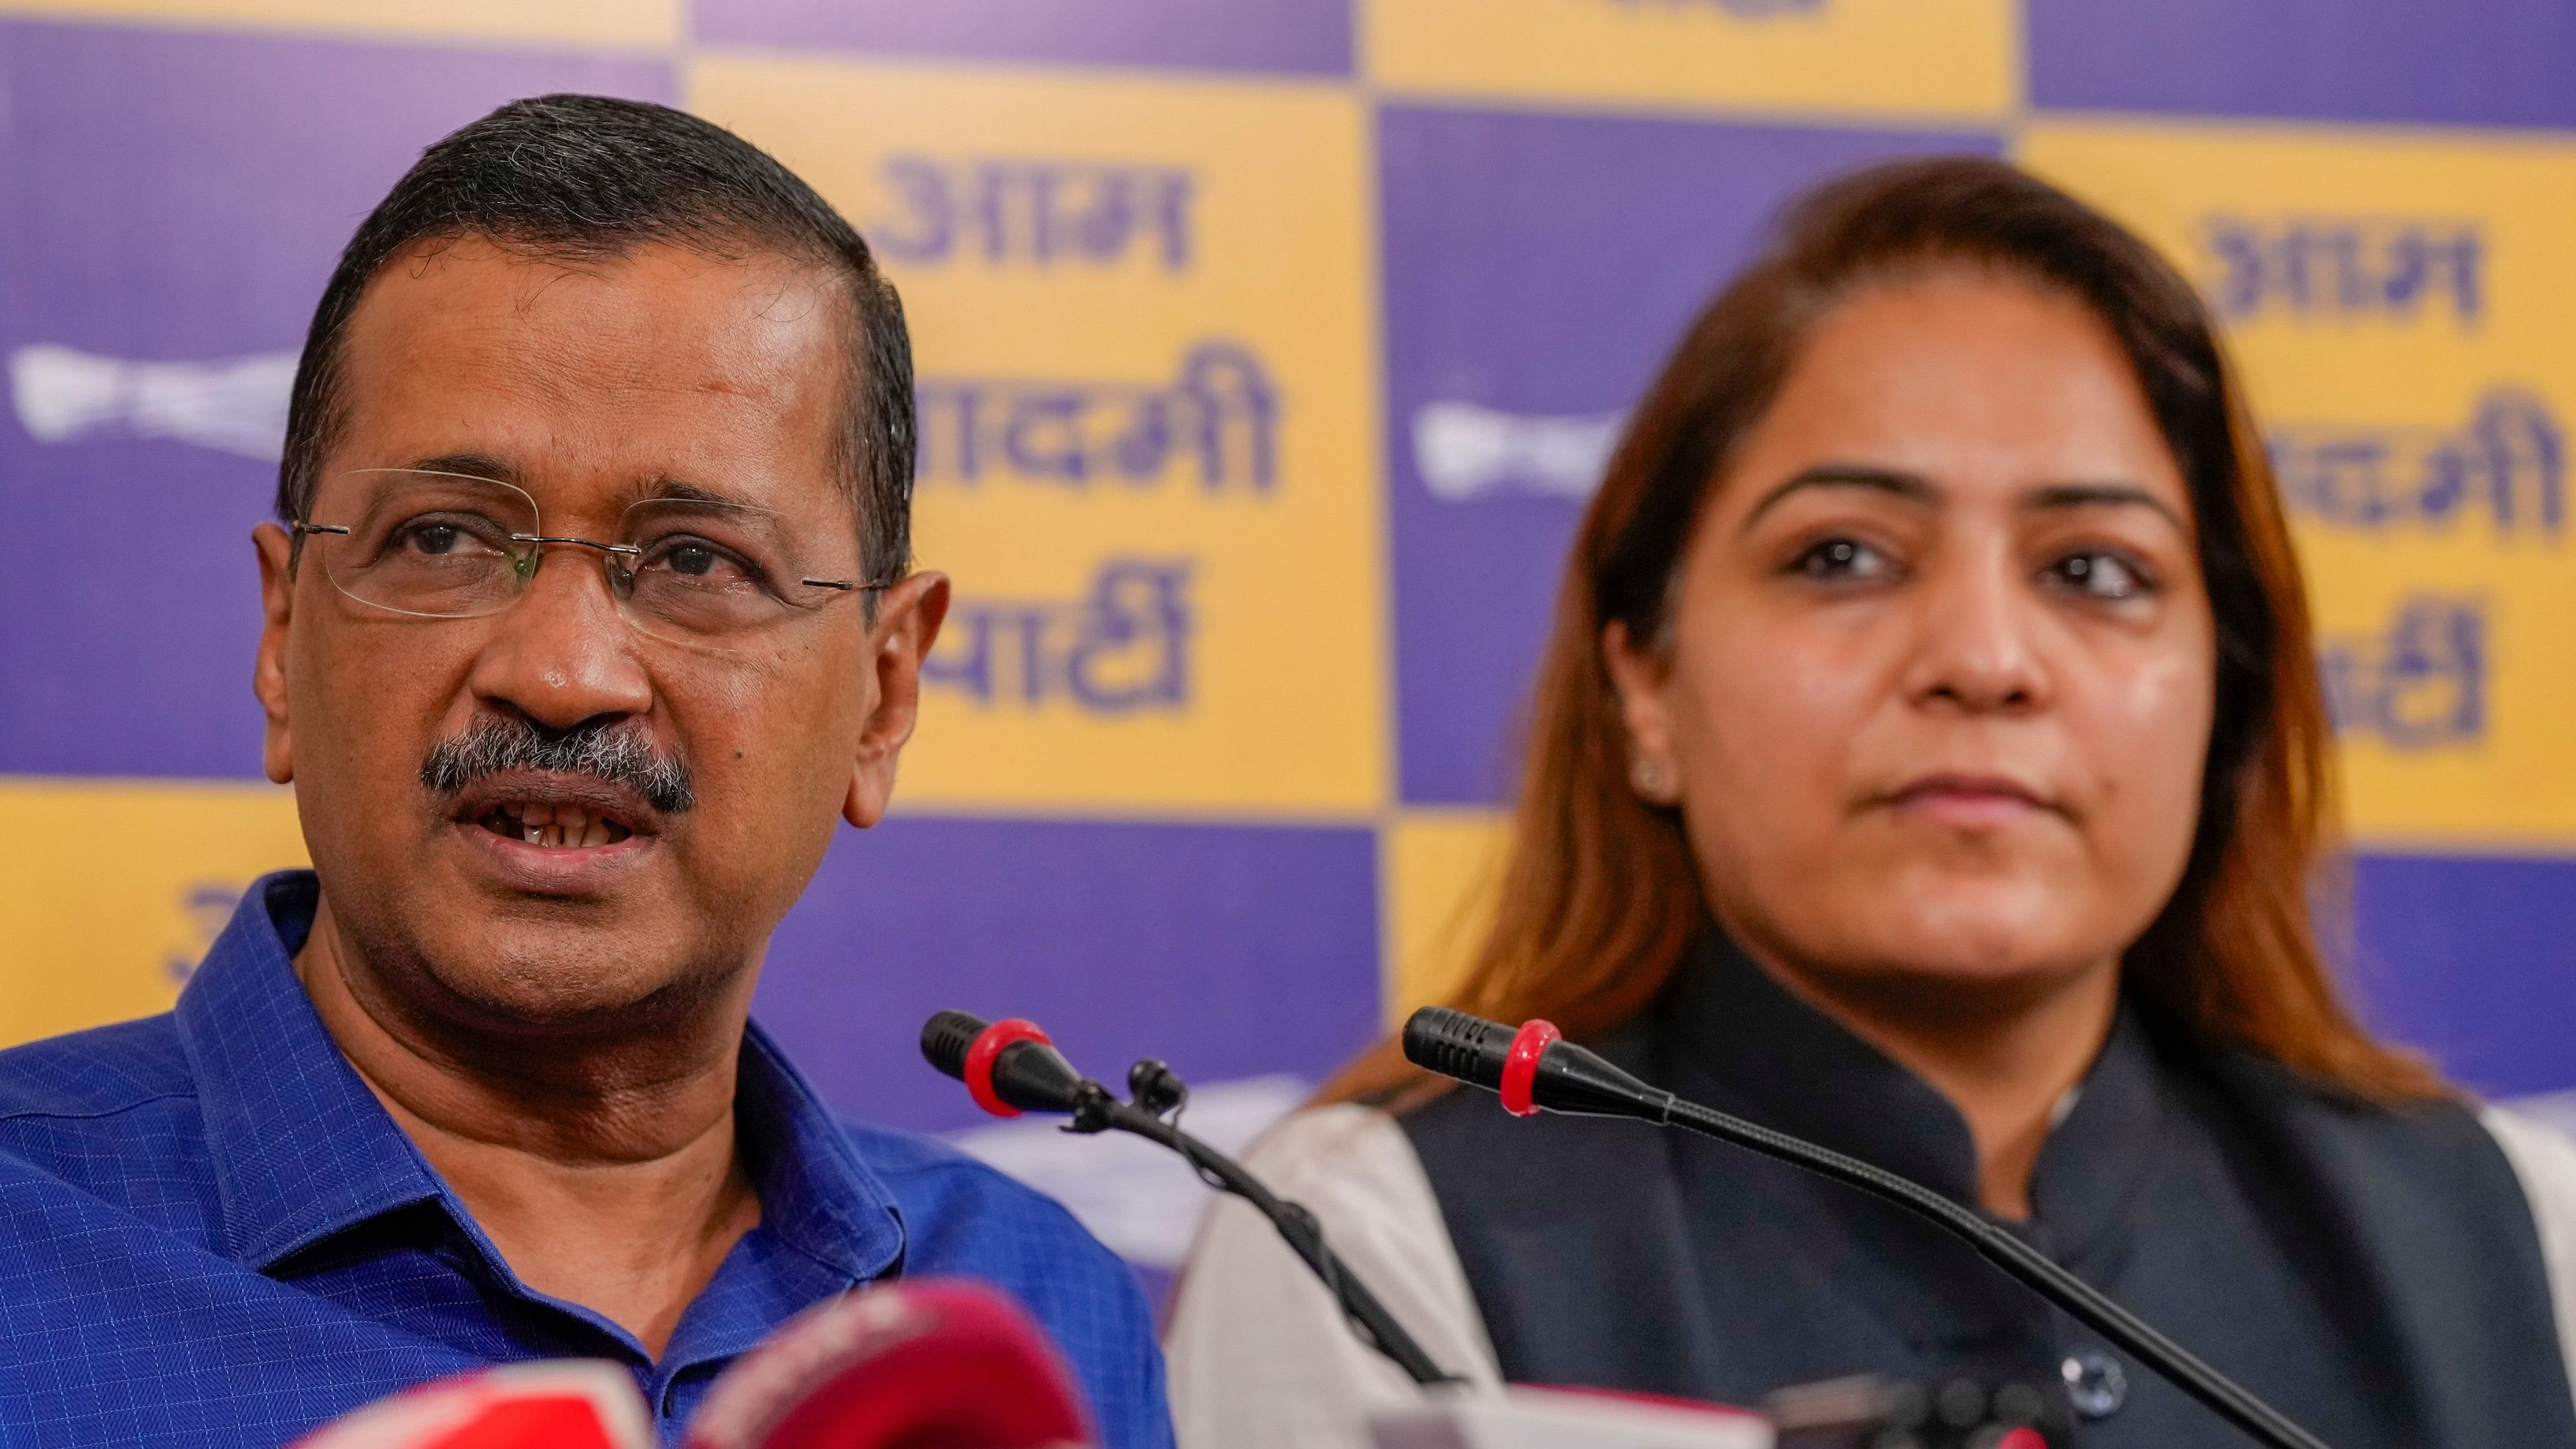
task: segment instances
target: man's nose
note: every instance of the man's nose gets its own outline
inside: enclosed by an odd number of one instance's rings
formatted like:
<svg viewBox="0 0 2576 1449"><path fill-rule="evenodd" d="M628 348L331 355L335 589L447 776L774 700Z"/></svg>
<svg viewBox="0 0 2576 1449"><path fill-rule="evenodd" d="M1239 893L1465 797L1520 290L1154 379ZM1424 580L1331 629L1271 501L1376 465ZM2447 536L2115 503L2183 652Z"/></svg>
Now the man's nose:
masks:
<svg viewBox="0 0 2576 1449"><path fill-rule="evenodd" d="M597 552L587 547L550 545L520 598L499 616L470 676L470 687L479 699L510 706L542 725L560 730L597 717L648 714L652 704L651 682L640 657L638 640L610 591Z"/></svg>
<svg viewBox="0 0 2576 1449"><path fill-rule="evenodd" d="M2030 711L2045 706L2053 692L2053 683L2040 636L2046 625L2043 605L2011 556L1999 547L1944 561L1922 580L1911 603L1918 612L1907 676L1907 694L1919 703L1977 713Z"/></svg>

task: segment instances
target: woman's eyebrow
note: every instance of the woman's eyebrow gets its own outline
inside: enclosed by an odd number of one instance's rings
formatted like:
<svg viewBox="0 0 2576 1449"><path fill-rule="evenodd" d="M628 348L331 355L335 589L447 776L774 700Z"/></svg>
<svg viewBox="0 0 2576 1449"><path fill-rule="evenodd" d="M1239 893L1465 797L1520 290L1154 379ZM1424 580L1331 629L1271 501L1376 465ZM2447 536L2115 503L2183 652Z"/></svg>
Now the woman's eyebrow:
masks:
<svg viewBox="0 0 2576 1449"><path fill-rule="evenodd" d="M2141 486L2125 483L2068 483L2043 486L2025 495L2018 505L2024 512L2099 506L2143 506L2159 514L2187 537L2192 531L2187 521L2165 502Z"/></svg>
<svg viewBox="0 0 2576 1449"><path fill-rule="evenodd" d="M1927 478L1902 471L1856 465L1826 464L1806 468L1771 489L1750 511L1739 528L1739 533L1751 527L1762 515L1783 500L1801 490L1814 487L1849 487L1876 491L1909 502L1926 505L1938 504L1938 492Z"/></svg>

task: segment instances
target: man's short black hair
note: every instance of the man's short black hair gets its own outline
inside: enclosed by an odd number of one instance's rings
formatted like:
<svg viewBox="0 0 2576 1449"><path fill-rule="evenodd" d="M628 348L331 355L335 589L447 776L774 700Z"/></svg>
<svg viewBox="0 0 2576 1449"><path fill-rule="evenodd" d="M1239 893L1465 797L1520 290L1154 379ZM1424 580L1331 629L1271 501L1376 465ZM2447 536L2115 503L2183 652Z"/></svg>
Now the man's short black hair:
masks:
<svg viewBox="0 0 2576 1449"><path fill-rule="evenodd" d="M840 275L852 305L844 421L834 449L837 469L857 509L863 571L871 580L897 577L909 564L909 506L916 445L910 346L900 301L856 231L812 188L764 152L719 126L665 106L597 96L560 94L511 102L433 144L357 229L321 296L294 380L276 506L281 519L302 520L344 415L339 363L346 329L367 284L396 256L419 243L475 236L546 256L594 262L625 255L639 245L664 242L727 258L768 250Z"/></svg>

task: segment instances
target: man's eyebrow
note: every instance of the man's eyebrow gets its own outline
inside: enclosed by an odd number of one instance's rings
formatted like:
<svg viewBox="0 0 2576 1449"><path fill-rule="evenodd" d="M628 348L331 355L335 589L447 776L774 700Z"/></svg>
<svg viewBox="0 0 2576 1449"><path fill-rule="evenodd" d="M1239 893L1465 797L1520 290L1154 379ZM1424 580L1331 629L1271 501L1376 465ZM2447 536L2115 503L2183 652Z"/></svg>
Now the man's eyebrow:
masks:
<svg viewBox="0 0 2576 1449"><path fill-rule="evenodd" d="M2187 538L2192 532L2189 523L2169 505L2141 486L2127 483L2095 482L2050 485L2034 490L2020 501L2019 506L2024 512L2099 506L2141 506L2152 510L2163 517Z"/></svg>
<svg viewBox="0 0 2576 1449"><path fill-rule="evenodd" d="M642 480L632 491L632 500L638 502L675 502L713 504L741 507L760 507L748 500L713 487L664 473Z"/></svg>
<svg viewBox="0 0 2576 1449"><path fill-rule="evenodd" d="M519 472L513 465L486 455L471 453L451 453L416 459L404 465L408 470L457 475L516 485L520 482Z"/></svg>
<svg viewBox="0 0 2576 1449"><path fill-rule="evenodd" d="M1738 531L1749 528L1769 509L1800 490L1816 487L1852 487L1880 492L1910 502L1931 506L1940 500L1932 484L1921 476L1896 470L1853 465L1827 464L1806 468L1771 489L1749 512Z"/></svg>
<svg viewBox="0 0 2576 1449"><path fill-rule="evenodd" d="M699 503L733 507L762 507L727 491L664 473L642 479L627 490L626 503L651 502ZM488 455L468 452L436 455L413 460L403 465L408 470L456 475L503 483L522 488L528 486L516 466Z"/></svg>

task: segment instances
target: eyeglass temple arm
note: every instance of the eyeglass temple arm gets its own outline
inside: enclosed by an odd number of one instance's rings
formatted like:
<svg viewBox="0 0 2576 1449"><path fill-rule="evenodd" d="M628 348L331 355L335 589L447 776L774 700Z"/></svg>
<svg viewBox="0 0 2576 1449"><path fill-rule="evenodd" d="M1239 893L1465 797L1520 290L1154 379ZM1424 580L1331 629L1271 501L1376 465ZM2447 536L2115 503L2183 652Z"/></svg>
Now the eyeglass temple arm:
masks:
<svg viewBox="0 0 2576 1449"><path fill-rule="evenodd" d="M349 527L312 524L308 521L297 520L290 523L291 543L287 574L290 580L295 579L300 571L300 562L304 541L307 535L326 533L348 535L351 531Z"/></svg>

